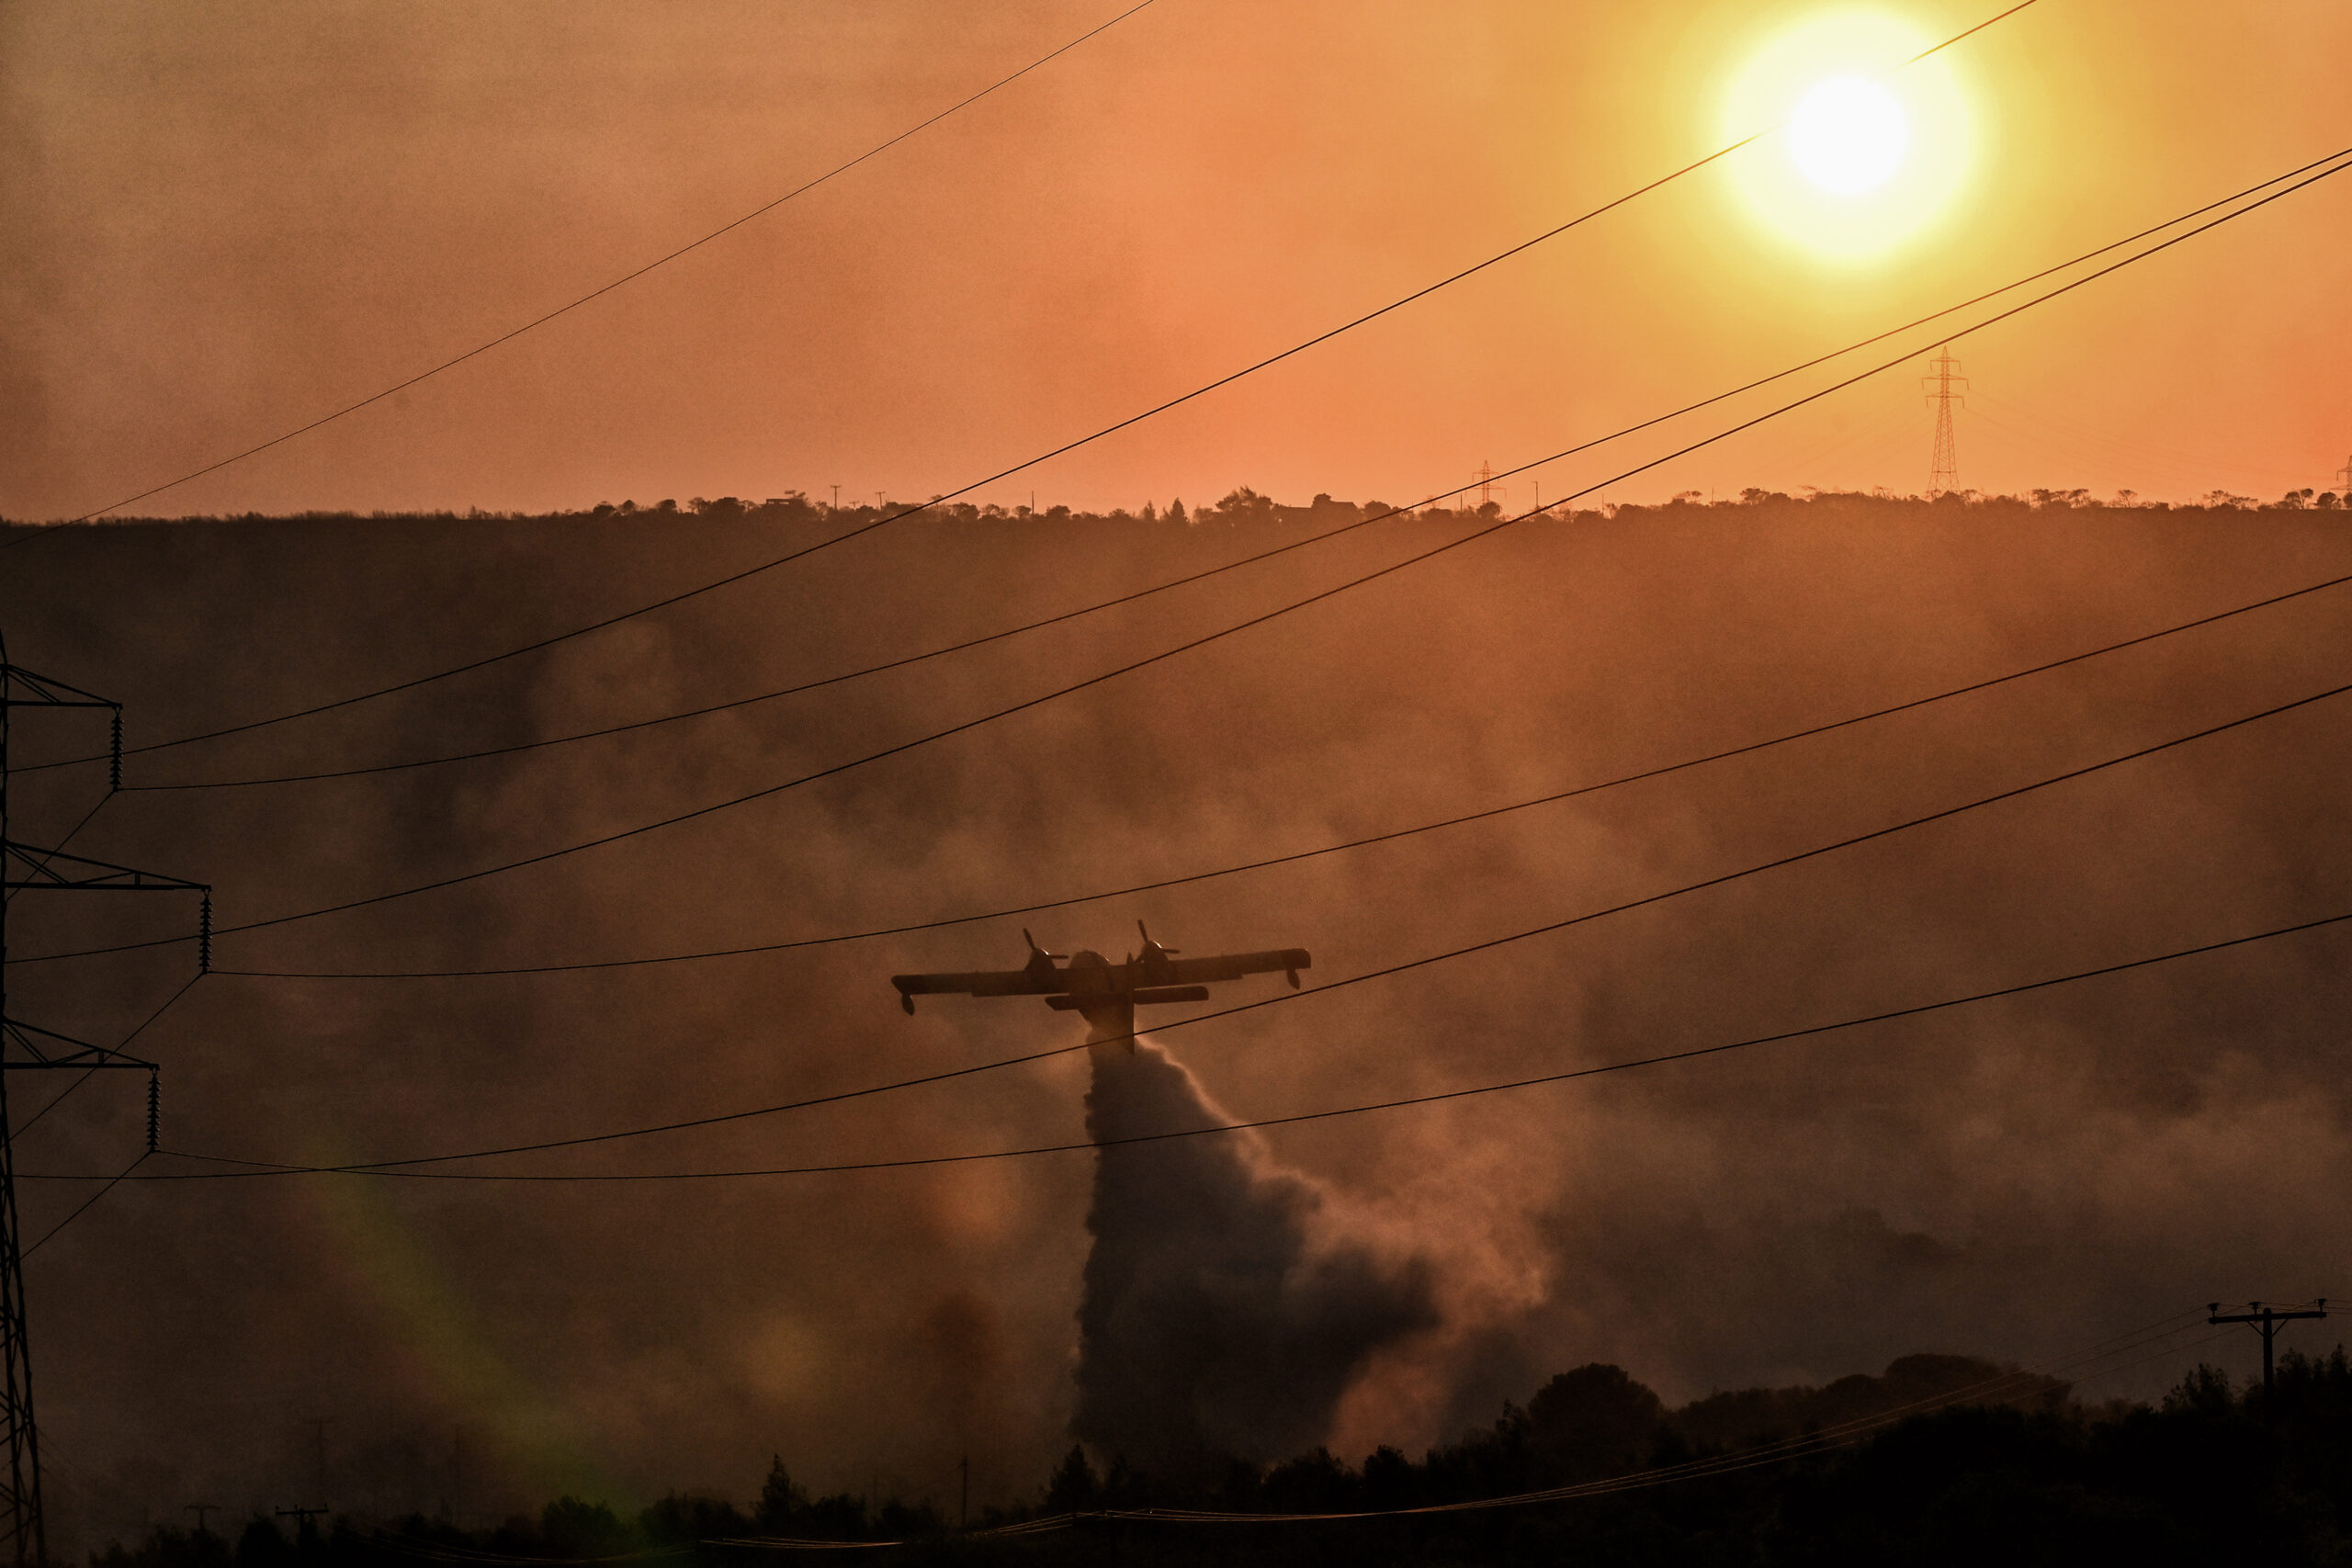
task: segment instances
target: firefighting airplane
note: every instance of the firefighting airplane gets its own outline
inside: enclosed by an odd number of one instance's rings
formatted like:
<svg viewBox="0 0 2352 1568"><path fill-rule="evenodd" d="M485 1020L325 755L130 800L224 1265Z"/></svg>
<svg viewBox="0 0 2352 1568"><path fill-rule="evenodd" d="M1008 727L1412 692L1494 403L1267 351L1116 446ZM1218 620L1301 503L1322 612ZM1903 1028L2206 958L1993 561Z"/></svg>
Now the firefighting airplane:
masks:
<svg viewBox="0 0 2352 1568"><path fill-rule="evenodd" d="M1067 958L1067 967L1056 967L1064 955L1045 952L1024 929L1030 957L1019 970L895 976L891 979L909 1015L918 994L967 994L979 997L1042 995L1056 1010L1078 1010L1104 1038L1133 1037L1136 1006L1208 1000L1207 982L1223 982L1259 973L1284 972L1293 989L1300 987L1299 972L1311 966L1310 953L1298 948L1185 959L1154 941L1139 919L1143 949L1115 966L1097 953L1082 950Z"/></svg>

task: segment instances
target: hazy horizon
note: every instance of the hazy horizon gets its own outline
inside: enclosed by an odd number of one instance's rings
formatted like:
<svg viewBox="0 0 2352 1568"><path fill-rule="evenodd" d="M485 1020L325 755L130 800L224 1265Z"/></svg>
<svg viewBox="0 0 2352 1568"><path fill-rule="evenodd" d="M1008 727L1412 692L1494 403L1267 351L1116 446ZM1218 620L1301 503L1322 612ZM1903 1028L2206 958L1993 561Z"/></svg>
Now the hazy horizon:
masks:
<svg viewBox="0 0 2352 1568"><path fill-rule="evenodd" d="M1924 1352L2033 1363L2187 1306L2337 1290L2352 1132L2341 925L1977 1004L1623 1073L1176 1143L1096 1147L1103 1128L1294 1116L1677 1053L2046 978L2348 911L2343 576L2352 571L2352 151L2338 152L2352 8L2328 0L1888 0L1250 6L1229 0L605 7L33 0L0 19L0 619L8 661L125 704L119 794L102 713L9 709L8 837L211 886L213 972L195 979L190 895L10 897L8 1017L112 1044L163 1064L162 1153L100 1191L144 1145L140 1075L6 1074L26 1244L96 1197L25 1265L52 1539L71 1553L196 1501L276 1506L315 1489L320 1417L337 1506L430 1512L463 1461L468 1513L703 1490L748 1501L773 1453L814 1489L938 1497L968 1453L976 1503L1035 1490L1075 1439L1179 1468L1326 1441L1343 1457L1448 1442L1573 1366L1614 1363L1677 1405L1724 1388L1819 1383ZM1303 989L1262 971L1148 1010L1137 1053L1089 1066L1078 1019L1030 997L931 996L908 1017L889 976L1019 967L1026 948L1133 952L1137 923L1189 955L1307 948ZM1736 389L2308 165L2312 182L1979 332L2016 294L1747 391ZM369 1177L249 1173L538 1144L679 1121L693 1128ZM2200 739L1823 855L1734 874L2221 725ZM991 477L1393 304L1375 319L1029 468ZM776 1115L745 1112L1046 1052L1022 1064ZM1433 283L1634 191L1620 207L1420 298ZM2153 1359L2100 1386L2149 1397L2186 1369ZM1021 1157L707 1179L1028 1149ZM1928 381L1946 340L1965 382L1949 402ZM2247 1370L2248 1334L2200 1350Z"/></svg>

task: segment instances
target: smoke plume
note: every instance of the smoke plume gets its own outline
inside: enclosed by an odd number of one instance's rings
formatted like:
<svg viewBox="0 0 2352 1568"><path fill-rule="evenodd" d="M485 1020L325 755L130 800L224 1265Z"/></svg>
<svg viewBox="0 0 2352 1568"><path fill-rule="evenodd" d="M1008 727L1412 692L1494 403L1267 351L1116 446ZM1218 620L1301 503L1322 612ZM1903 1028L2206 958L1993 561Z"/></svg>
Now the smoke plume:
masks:
<svg viewBox="0 0 2352 1568"><path fill-rule="evenodd" d="M1100 1149L1088 1223L1094 1243L1085 1269L1073 1436L1104 1454L1121 1456L1151 1471L1183 1471L1228 1454L1261 1460L1295 1452L1324 1440L1350 1382L1376 1350L1438 1322L1426 1260L1388 1258L1330 1224L1318 1186L1272 1164L1251 1134L1111 1145ZM1230 1122L1183 1066L1153 1043L1096 1043L1087 1104L1089 1131L1100 1142Z"/></svg>
<svg viewBox="0 0 2352 1568"><path fill-rule="evenodd" d="M1843 852L1440 964L1397 967L1870 831L2337 686L2352 660L2342 588L1793 744L1406 839L975 927L829 939L1183 877L1637 773L2073 655L2352 571L2345 513L1915 504L1860 497L1592 513L1498 535L1373 587L938 744L587 851L330 917L225 930L458 876L751 793L1069 682L1451 536L1467 518L1402 518L1292 556L1285 578L1154 598L930 664L581 743L499 750L794 686L1200 572L1324 527L1329 507L1229 517L1193 498L1191 526L1116 519L914 518L727 592L407 695L127 759L119 795L101 761L16 775L9 836L69 851L215 885L215 966L129 1047L164 1065L164 1146L224 1158L334 1164L507 1146L795 1101L1033 1055L1062 1019L1032 1001L898 1008L888 975L1019 963L1023 923L1057 948L1150 930L1199 952L1306 945L1317 985L1185 1031L1179 1055L1238 1117L1398 1100L1747 1039L2055 976L2352 909L2352 712L2337 698ZM2352 948L2342 925L1951 1010L1617 1075L1286 1128L1059 1156L739 1180L179 1179L198 1164L150 1159L28 1261L52 1553L74 1560L197 1497L263 1514L316 1492L318 1415L337 1509L452 1514L477 1529L568 1492L628 1509L679 1490L752 1500L775 1453L811 1492L890 1493L977 1510L1031 1500L1077 1429L1101 1457L1430 1447L1481 1427L1565 1368L1612 1361L1677 1404L1719 1388L1826 1382L1924 1350L2037 1362L2210 1299L2346 1293L2341 1195L2352 1183ZM0 615L11 660L124 703L130 745L227 728L478 659L797 549L878 514L795 507L529 518L260 519L75 528L0 556ZM491 1166L598 1178L954 1156L1079 1142L1089 1067L1065 1056L940 1086ZM9 908L10 1015L118 1043L194 974L194 908L175 900L25 896ZM101 1074L21 1135L17 1168L28 1237L64 1220L143 1147L144 1095ZM1096 1137L1219 1121L1182 1072L1149 1047L1098 1064ZM104 720L17 712L18 765L105 753ZM287 976L560 964L828 940L697 962L391 981ZM476 760L266 787L132 788L292 776L479 751ZM2088 1394L2159 1395L2184 1365L2154 1359ZM175 942L70 964L36 955L152 939ZM2259 1370L2253 1335L2193 1351Z"/></svg>

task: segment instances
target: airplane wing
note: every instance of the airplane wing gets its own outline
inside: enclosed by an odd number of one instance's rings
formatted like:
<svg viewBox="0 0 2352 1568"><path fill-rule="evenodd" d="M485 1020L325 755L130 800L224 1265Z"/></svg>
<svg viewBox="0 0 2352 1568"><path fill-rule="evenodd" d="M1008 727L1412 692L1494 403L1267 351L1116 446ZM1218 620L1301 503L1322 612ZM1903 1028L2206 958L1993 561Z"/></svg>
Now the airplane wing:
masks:
<svg viewBox="0 0 2352 1568"><path fill-rule="evenodd" d="M894 976L891 982L899 993L903 1010L912 1014L917 994L967 994L978 997L1046 996L1058 1008L1079 1008L1088 1004L1070 998L1123 998L1135 1004L1205 999L1205 985L1262 973L1284 973L1294 989L1299 988L1298 972L1312 965L1308 952L1297 948L1182 959L1153 942L1145 931L1146 952L1115 967L1091 953L1081 953L1069 968L1055 968L1056 957L1030 942L1031 960L1023 969Z"/></svg>
<svg viewBox="0 0 2352 1568"><path fill-rule="evenodd" d="M1153 975L1153 980L1179 984L1197 984L1230 980L1259 973L1285 973L1293 988L1299 987L1298 972L1311 966L1311 956L1306 949L1289 949L1213 956L1167 959L1165 968Z"/></svg>
<svg viewBox="0 0 2352 1568"><path fill-rule="evenodd" d="M1023 970L893 976L890 982L905 998L921 994L967 994L985 997L1038 995L1060 992L1069 988L1063 975L1040 976Z"/></svg>

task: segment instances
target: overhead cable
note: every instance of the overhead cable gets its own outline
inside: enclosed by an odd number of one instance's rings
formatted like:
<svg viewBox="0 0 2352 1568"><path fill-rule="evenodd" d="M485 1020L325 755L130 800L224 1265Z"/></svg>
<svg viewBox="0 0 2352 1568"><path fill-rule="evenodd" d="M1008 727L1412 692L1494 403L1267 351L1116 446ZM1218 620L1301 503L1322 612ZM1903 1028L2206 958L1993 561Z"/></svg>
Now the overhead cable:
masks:
<svg viewBox="0 0 2352 1568"><path fill-rule="evenodd" d="M1150 1032L1161 1034L1268 1007L1297 1004L1336 991L1491 951L1841 852L2089 775L2344 694L2352 688L2349 683L2114 757L1909 819L1597 909L1333 980L1296 992L1279 992L1268 998L1231 1005L1157 1025ZM695 1129L841 1103L961 1078L1069 1055L1088 1048L1083 1042L775 1105L623 1130L478 1150L383 1161L354 1162L339 1167L299 1168L362 1171L542 1152ZM2063 977L2073 980L2329 925L2351 917L2337 915L2211 944ZM947 1163L984 1156L911 1161L915 1164ZM1679 1055L1620 1066L1641 1066L1680 1058ZM1714 1047L1680 1055L1708 1055L1724 1047ZM2053 982L2041 982L2013 989L2035 989ZM1061 1152L1060 1147L1018 1153ZM710 1174L786 1174L778 1172ZM1493 1087L1471 1092L1494 1092ZM1879 1021L1879 1015L1860 1021Z"/></svg>
<svg viewBox="0 0 2352 1568"><path fill-rule="evenodd" d="M212 739L309 716L401 692L547 649L754 577L923 512L941 502L954 500L1068 454L1207 395L1396 311L1545 243L1726 157L1781 128L1785 121L1758 131L1447 276L1203 385L916 505L899 509L808 547L637 607L505 651L368 691L282 714L132 749L132 752L145 752ZM2025 0L1897 64L1888 73L1914 65L2038 3Z"/></svg>
<svg viewBox="0 0 2352 1568"><path fill-rule="evenodd" d="M330 1175L407 1179L519 1183L600 1184L712 1180L839 1174L980 1163L1225 1135L1465 1100L1708 1057L1926 1015L2098 978L2351 922L2351 910L2259 931L2039 979L1815 1025L1517 1079L1284 1115L1117 1137L959 1154L781 1167L691 1171L578 1173L503 1173L417 1170L380 1165L314 1166L239 1159L179 1150L160 1151L172 1156L241 1168L228 1170L141 1173L127 1179L146 1181L214 1180ZM124 1179L48 1173L20 1176L22 1179L83 1181ZM484 1157L494 1150L440 1158Z"/></svg>
<svg viewBox="0 0 2352 1568"><path fill-rule="evenodd" d="M148 489L69 520L69 524L85 523L225 468L337 421L478 357L620 288L754 220L968 107L1096 37L1152 5L1156 0L1141 0L1049 52L864 152L710 231L628 272L593 290L411 377L272 438ZM28 534L8 544L21 543L42 534Z"/></svg>
<svg viewBox="0 0 2352 1568"><path fill-rule="evenodd" d="M1967 695L2108 655L2352 582L2352 574L2340 576L2022 669L1755 741L1518 801L1305 850L1142 883L986 911L852 931L720 949L603 960L463 969L349 971L308 971L220 968L211 973L251 978L369 979L465 978L541 975L650 965L768 953L889 937L1012 918L1165 889L1312 860L1506 816L1765 750Z"/></svg>
<svg viewBox="0 0 2352 1568"><path fill-rule="evenodd" d="M1507 517L1396 561L1167 649L966 720L797 777L628 829L449 876L302 911L215 928L220 935L266 929L372 907L520 870L746 805L967 732L1167 661L1421 564L1614 484L1659 468L1908 363L1931 344L1906 350L1870 367L1611 476L1539 508ZM2272 193L1971 324L1937 334L1936 343L1950 344L1999 324L2351 168L2352 161L2338 161ZM162 938L106 947L13 958L10 963L51 962L172 944L187 938ZM1515 473L1553 459L1544 458L1508 471Z"/></svg>
<svg viewBox="0 0 2352 1568"><path fill-rule="evenodd" d="M498 757L629 733L657 726L743 709L984 647L1122 606L1302 550L1416 512L1455 492L1446 491L1151 586L969 638L772 691L568 734L420 759L304 773L242 778L186 780L123 786L128 793L263 786L356 778ZM1781 381L2064 272L2246 198L2352 152L2349 147L1987 291L1736 387L1573 446L1541 460L1545 465L1586 453ZM59 768L104 759L94 756L38 765Z"/></svg>

